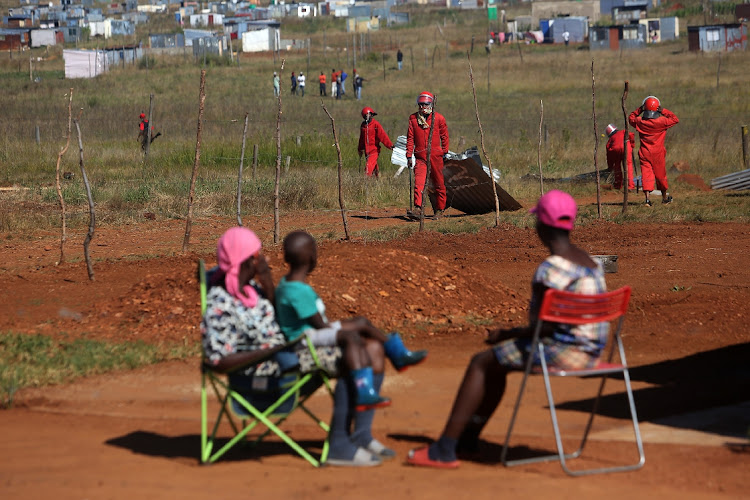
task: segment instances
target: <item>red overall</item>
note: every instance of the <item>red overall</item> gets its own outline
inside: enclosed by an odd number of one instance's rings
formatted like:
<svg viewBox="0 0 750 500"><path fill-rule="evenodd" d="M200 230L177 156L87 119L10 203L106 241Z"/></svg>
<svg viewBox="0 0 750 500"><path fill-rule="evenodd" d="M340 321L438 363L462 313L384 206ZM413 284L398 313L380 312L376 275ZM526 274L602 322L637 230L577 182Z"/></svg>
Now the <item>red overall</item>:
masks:
<svg viewBox="0 0 750 500"><path fill-rule="evenodd" d="M358 148L358 152L360 156L364 153L366 157L366 176L379 176L378 158L381 147L380 142L389 149L393 149L393 145L387 134L380 123L373 118L369 122L363 121L360 128L360 135Z"/></svg>
<svg viewBox="0 0 750 500"><path fill-rule="evenodd" d="M628 181L628 189L635 189L633 174L633 167L632 150L635 144L634 133L630 132L627 144L627 152L624 151L624 130L616 130L610 137L606 145L606 152L608 168L614 175L614 180L613 187L618 190L622 188L623 182L623 172L622 170L623 156L627 157Z"/></svg>
<svg viewBox="0 0 750 500"><path fill-rule="evenodd" d="M638 130L640 142L639 157L641 168L643 190L649 192L654 190L654 180L658 189L665 193L668 189L665 161L666 153L664 142L667 129L677 124L680 120L670 111L663 108L659 117L647 121L640 116L641 107L629 115L629 123Z"/></svg>
<svg viewBox="0 0 750 500"><path fill-rule="evenodd" d="M406 155L408 160L414 155L415 161L414 174L415 178L414 193L414 206L423 207L422 196L426 182L427 172L427 146L429 138L430 129L429 125L434 118L433 135L430 156L430 179L435 190L437 201L437 207L432 207L436 210L444 210L447 200L443 174L443 155L449 152L449 136L446 121L441 114L434 112L427 118L428 127L423 127L418 124L417 113L410 114L407 138Z"/></svg>

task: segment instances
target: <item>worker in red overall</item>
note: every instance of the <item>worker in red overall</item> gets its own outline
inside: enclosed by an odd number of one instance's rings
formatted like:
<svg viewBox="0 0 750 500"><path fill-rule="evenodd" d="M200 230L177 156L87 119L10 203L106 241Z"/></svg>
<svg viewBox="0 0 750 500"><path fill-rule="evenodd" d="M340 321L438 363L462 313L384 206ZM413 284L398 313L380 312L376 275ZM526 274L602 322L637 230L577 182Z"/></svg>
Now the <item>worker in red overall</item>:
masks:
<svg viewBox="0 0 750 500"><path fill-rule="evenodd" d="M434 95L428 92L422 92L417 99L418 111L409 116L406 152L407 161L411 162L412 155L415 159L414 170L415 183L414 188L414 210L408 213L411 217L418 218L422 216L423 204L423 193L426 185L428 148L430 157L430 180L435 191L438 205L434 208L434 219L441 219L447 202L443 173L443 157L449 153L449 136L445 118L440 114L433 111ZM432 144L428 147L431 123L433 127Z"/></svg>
<svg viewBox="0 0 750 500"><path fill-rule="evenodd" d="M609 138L606 146L606 150L608 169L613 173L614 177L613 187L618 190L622 188L623 184L623 172L622 168L623 162L623 157L627 158L628 184L628 189L631 190L635 189L633 173L633 164L632 151L635 144L635 138L632 132L628 133L629 139L626 144L624 138L625 134L625 130L618 130L614 124L609 124L606 128L606 133Z"/></svg>
<svg viewBox="0 0 750 500"><path fill-rule="evenodd" d="M358 152L360 159L364 153L366 160L366 174L369 178L373 176L378 177L379 173L378 159L381 147L381 143L389 149L393 150L393 144L380 123L372 117L378 114L370 107L366 107L362 109L361 113L364 120L360 127L360 135L358 148Z"/></svg>
<svg viewBox="0 0 750 500"><path fill-rule="evenodd" d="M667 129L679 123L679 119L670 111L662 107L658 98L654 96L649 96L643 101L642 106L633 111L629 117L629 123L638 130L640 142L639 157L641 167L642 183L647 206L652 206L649 193L654 190L654 182L662 194L662 203L666 204L671 203L673 198L668 192L668 186L665 163L666 151L664 144Z"/></svg>

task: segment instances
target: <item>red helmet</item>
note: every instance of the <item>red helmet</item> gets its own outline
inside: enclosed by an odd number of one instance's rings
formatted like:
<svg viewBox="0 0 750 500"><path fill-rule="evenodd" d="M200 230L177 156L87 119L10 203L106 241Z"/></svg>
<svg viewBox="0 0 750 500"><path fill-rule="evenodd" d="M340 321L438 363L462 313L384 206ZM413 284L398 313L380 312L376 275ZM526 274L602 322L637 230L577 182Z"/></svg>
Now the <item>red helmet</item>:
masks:
<svg viewBox="0 0 750 500"><path fill-rule="evenodd" d="M616 126L614 124L610 124L606 127L605 132L608 137L610 136L618 130Z"/></svg>
<svg viewBox="0 0 750 500"><path fill-rule="evenodd" d="M657 111L660 105L659 99L654 96L649 96L643 100L642 106L645 110L650 111Z"/></svg>
<svg viewBox="0 0 750 500"><path fill-rule="evenodd" d="M378 114L370 107L364 107L361 112L363 118L367 118L367 114L370 113L374 116Z"/></svg>
<svg viewBox="0 0 750 500"><path fill-rule="evenodd" d="M417 104L425 103L430 104L432 104L434 100L434 95L429 92L423 92L418 96L417 100Z"/></svg>
<svg viewBox="0 0 750 500"><path fill-rule="evenodd" d="M147 116L143 113L142 112L139 116L140 119L143 119Z"/></svg>

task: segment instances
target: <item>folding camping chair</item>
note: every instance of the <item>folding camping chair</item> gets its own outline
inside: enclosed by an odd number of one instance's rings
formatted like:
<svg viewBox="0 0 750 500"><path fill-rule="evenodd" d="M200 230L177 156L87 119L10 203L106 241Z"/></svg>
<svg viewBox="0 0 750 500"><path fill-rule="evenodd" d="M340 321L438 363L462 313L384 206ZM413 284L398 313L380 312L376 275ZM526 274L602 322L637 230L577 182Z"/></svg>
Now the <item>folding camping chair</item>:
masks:
<svg viewBox="0 0 750 500"><path fill-rule="evenodd" d="M275 434L297 453L316 468L326 461L329 447L328 438L324 440L321 456L316 459L279 427L293 411L299 408L327 433L330 427L305 406L307 400L321 385L325 385L329 393L333 395L328 375L322 370L304 374L294 370L284 372L278 377L247 376L242 373L218 373L203 358L201 365L201 464L212 464L238 443L248 443L244 438L260 424L266 429L250 444L255 446L271 433ZM257 357L238 371L243 372L249 365L257 365L281 353L294 356L289 349L294 342L280 346L257 351ZM204 262L200 259L198 267L202 315L206 310L206 300L210 271L206 271ZM209 436L208 399L209 385L219 401L220 408ZM220 426L223 420L227 420L235 435L221 447L217 434ZM317 360L314 348L310 347L313 357Z"/></svg>
<svg viewBox="0 0 750 500"><path fill-rule="evenodd" d="M614 291L596 295L584 295L552 289L547 290L540 308L539 317L531 345L531 349L537 348L541 364L541 369L532 370L533 356L529 356L501 455L501 461L506 466L511 466L546 461L559 460L563 469L567 474L575 476L608 472L633 470L641 468L645 462L645 458L625 354L621 336L622 327L632 288L626 286ZM626 390L639 458L636 464L596 468L571 470L568 466L566 460L580 457L582 453L598 407L607 377L613 374L622 374ZM558 370L553 367L548 367L540 334L545 323L560 323L572 325L579 325L609 321L617 320L607 361L600 361L593 369L571 370ZM507 454L513 428L520 406L527 380L532 373L543 375L557 449L557 454L508 461ZM551 386L551 377L602 377L579 448L574 453L565 454ZM620 363L612 363L616 344L618 350Z"/></svg>

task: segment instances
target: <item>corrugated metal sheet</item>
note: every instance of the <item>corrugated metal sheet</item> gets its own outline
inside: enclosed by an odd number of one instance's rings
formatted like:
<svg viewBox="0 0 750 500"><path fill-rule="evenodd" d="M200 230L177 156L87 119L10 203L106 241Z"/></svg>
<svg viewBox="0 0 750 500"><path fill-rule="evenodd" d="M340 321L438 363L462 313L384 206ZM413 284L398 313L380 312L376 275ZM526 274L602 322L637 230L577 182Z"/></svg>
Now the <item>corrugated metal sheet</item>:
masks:
<svg viewBox="0 0 750 500"><path fill-rule="evenodd" d="M741 171L712 179L711 184L711 189L750 190L750 169Z"/></svg>
<svg viewBox="0 0 750 500"><path fill-rule="evenodd" d="M468 214L480 214L494 212L495 208L494 196L491 182L489 178L489 168L482 165L481 158L475 146L460 154L450 152L448 158L444 162L444 177L447 195L447 207L454 208ZM517 201L498 185L500 174L498 170L494 168L493 173L500 209L506 211L518 210L523 207ZM391 159L392 163L401 167L396 175L400 174L407 164L405 153L406 149L406 136L399 136L394 144ZM436 206L434 190L428 185L427 191L433 206Z"/></svg>
<svg viewBox="0 0 750 500"><path fill-rule="evenodd" d="M567 30L570 36L569 41L572 43L582 43L588 35L588 19L584 17L563 17L550 20L550 33L553 43L564 43L562 35Z"/></svg>

